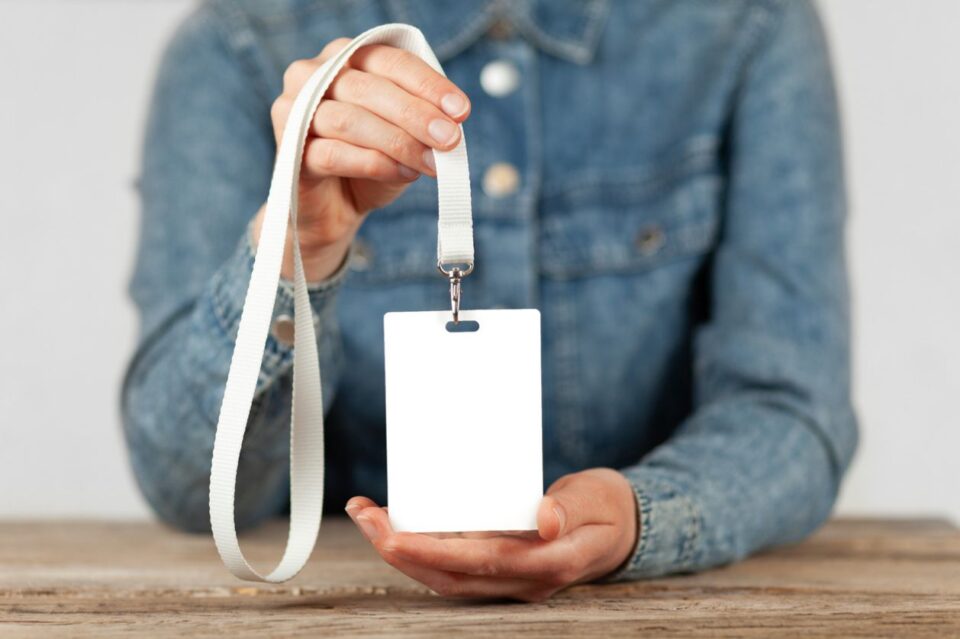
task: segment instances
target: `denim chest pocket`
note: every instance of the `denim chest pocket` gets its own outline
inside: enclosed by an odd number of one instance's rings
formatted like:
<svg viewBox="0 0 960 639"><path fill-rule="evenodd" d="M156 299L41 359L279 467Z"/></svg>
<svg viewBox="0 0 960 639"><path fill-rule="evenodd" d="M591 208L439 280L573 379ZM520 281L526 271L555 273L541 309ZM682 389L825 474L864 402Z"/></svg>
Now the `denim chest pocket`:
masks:
<svg viewBox="0 0 960 639"><path fill-rule="evenodd" d="M565 279L617 272L641 272L670 261L706 253L715 245L719 222L719 194L722 187L714 146L700 140L682 147L680 155L653 166L627 167L614 172L582 170L554 188L545 188L539 204L539 271L543 277ZM436 279L437 206L435 185L422 180L414 183L400 199L385 208L372 212L358 232L351 261L351 284L364 288Z"/></svg>
<svg viewBox="0 0 960 639"><path fill-rule="evenodd" d="M621 466L634 462L661 439L666 427L677 423L686 409L686 351L692 319L692 300L698 300L697 277L716 246L721 217L723 181L715 145L693 139L671 157L667 155L654 162L601 171L581 167L553 185L545 184L540 207L539 255L544 327L545 415L545 459L559 460L560 467Z"/></svg>
<svg viewBox="0 0 960 639"><path fill-rule="evenodd" d="M703 254L711 250L715 244L719 225L719 203L722 184L715 149L709 142L697 141L686 146L680 155L653 166L642 166L602 172L582 171L554 189L545 190L541 203L540 255L541 273L548 278L567 279L600 274L642 272L672 261Z"/></svg>

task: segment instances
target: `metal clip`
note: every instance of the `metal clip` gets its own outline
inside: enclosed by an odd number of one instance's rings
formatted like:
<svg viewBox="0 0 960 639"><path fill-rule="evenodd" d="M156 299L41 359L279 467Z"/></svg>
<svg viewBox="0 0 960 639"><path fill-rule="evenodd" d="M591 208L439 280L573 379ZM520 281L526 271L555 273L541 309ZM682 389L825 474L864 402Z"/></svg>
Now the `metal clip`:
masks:
<svg viewBox="0 0 960 639"><path fill-rule="evenodd" d="M459 323L459 313L462 290L461 282L463 278L469 275L474 269L473 261L464 263L467 268L463 269L458 266L454 266L448 270L444 266L442 262L438 260L437 269L445 276L449 278L450 288L451 308L453 316L453 320L455 324Z"/></svg>
<svg viewBox="0 0 960 639"><path fill-rule="evenodd" d="M450 291L451 307L454 325L459 323L459 314L462 291L462 271L455 267L449 272Z"/></svg>

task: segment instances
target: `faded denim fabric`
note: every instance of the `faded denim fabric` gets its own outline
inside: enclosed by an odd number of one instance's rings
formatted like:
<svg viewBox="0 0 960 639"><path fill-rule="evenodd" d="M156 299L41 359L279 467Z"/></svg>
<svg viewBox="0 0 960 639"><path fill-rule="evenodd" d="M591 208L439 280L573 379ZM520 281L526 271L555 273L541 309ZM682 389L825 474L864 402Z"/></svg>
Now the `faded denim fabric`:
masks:
<svg viewBox="0 0 960 639"><path fill-rule="evenodd" d="M290 61L316 55L327 42L389 21L413 22L423 30L452 78L474 101L465 126L473 181L478 270L465 281L465 308L536 307L542 311L545 481L591 466L620 468L635 488L641 533L633 556L613 578L626 579L707 568L810 534L829 514L857 442L857 425L850 401L848 298L844 253L845 199L835 95L822 30L810 3L801 0L617 1L214 0L204 4L180 27L162 62L149 118L140 184L143 218L138 259L129 290L141 313L140 339L121 392L125 432L139 486L162 519L186 530L207 530L210 458L215 427L251 266L248 223L266 197L275 150L269 110ZM382 315L390 310L448 309L448 287L435 271L436 191L434 180L422 177L393 205L369 214L344 270L312 288L327 407L327 506L336 511L355 493L386 500ZM287 500L292 349L270 336L240 466L237 518L246 527L285 510ZM521 71L518 89L502 97L489 96L480 85L480 70L492 60L509 60ZM519 168L517 192L493 198L481 186L485 170L500 161ZM294 314L290 282L280 283L275 314ZM500 17L513 25L513 36L492 38L486 30Z"/></svg>

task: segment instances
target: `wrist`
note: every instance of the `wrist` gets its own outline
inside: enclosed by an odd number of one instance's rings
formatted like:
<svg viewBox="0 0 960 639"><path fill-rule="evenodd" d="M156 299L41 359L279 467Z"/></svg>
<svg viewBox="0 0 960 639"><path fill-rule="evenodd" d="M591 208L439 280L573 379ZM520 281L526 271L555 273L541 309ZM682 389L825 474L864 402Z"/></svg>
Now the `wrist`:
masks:
<svg viewBox="0 0 960 639"><path fill-rule="evenodd" d="M322 282L334 276L343 266L344 262L348 258L353 237L352 233L332 244L327 244L321 247L312 247L306 244L301 240L300 248L305 278L308 284L312 284ZM284 261L281 270L281 278L291 281L294 279L294 264L292 246L292 237L288 234L285 249Z"/></svg>
<svg viewBox="0 0 960 639"><path fill-rule="evenodd" d="M625 475L615 470L617 489L618 511L621 515L621 529L623 533L614 553L614 566L600 580L606 579L617 574L625 568L630 562L635 553L640 536L640 527L639 506L633 486Z"/></svg>
<svg viewBox="0 0 960 639"><path fill-rule="evenodd" d="M301 232L299 239L299 245L305 278L308 284L318 283L328 279L340 270L348 256L354 233L349 233L331 242L314 243ZM288 228L285 242L283 260L281 268L281 278L290 281L294 280L295 269L292 230ZM252 248L255 252L258 245L265 214L264 204L251 222L249 234Z"/></svg>

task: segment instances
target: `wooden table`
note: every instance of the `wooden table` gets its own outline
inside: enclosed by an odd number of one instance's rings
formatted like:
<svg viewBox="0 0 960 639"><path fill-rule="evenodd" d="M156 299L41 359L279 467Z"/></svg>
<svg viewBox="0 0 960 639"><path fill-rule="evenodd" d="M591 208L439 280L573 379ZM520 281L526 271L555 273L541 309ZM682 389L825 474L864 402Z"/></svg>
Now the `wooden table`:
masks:
<svg viewBox="0 0 960 639"><path fill-rule="evenodd" d="M345 518L325 520L313 561L297 579L282 585L249 584L235 580L221 565L209 536L180 534L155 524L99 522L0 522L0 637L69 635L106 637L123 634L202 636L462 636L466 635L545 636L787 636L960 636L960 530L938 520L834 520L803 544L760 554L744 562L708 572L625 584L576 587L538 605L443 600L380 561ZM247 555L264 565L275 560L286 534L285 524L277 521L245 537Z"/></svg>

